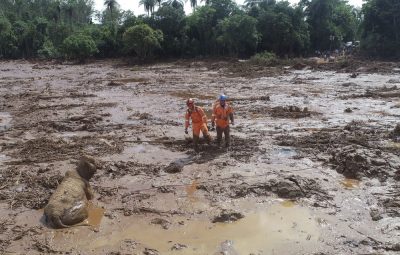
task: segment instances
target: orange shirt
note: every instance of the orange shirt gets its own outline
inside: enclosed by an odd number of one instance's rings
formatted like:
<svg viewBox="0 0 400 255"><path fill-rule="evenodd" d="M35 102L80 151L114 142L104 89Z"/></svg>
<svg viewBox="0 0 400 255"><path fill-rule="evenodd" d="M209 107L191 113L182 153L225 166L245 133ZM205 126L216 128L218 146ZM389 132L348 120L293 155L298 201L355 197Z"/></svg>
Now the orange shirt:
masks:
<svg viewBox="0 0 400 255"><path fill-rule="evenodd" d="M203 109L201 107L195 106L195 108L192 112L189 108L186 112L185 117L185 127L186 129L189 125L189 121L190 119L192 120L192 124L195 125L206 123L207 123L207 118L205 114Z"/></svg>
<svg viewBox="0 0 400 255"><path fill-rule="evenodd" d="M232 108L229 104L225 103L225 105L223 108L218 102L213 109L213 121L215 120L217 126L223 128L227 127L229 124L229 115L233 113L233 109Z"/></svg>

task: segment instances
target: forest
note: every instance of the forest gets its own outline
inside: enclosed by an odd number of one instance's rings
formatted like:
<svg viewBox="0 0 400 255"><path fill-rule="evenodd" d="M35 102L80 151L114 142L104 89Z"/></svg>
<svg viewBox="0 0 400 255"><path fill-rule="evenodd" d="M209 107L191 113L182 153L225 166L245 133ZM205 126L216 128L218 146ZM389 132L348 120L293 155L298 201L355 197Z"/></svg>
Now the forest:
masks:
<svg viewBox="0 0 400 255"><path fill-rule="evenodd" d="M250 57L257 53L267 52L285 58L312 56L316 51L323 52L343 48L346 42L361 42L358 52L361 56L384 59L400 59L400 2L396 0L365 0L362 8L356 8L350 5L344 0L302 0L295 6L286 1L264 0L246 0L244 5L240 6L233 0L220 0L190 1L193 11L189 16L184 13L184 0L141 0L140 5L148 14L136 16L132 11L121 10L117 0L105 0L103 12L94 11L94 0L0 0L0 58L5 59L34 58L53 59L51 58L84 59L88 57L103 58L127 56L137 57L141 59L155 58L228 57Z"/></svg>

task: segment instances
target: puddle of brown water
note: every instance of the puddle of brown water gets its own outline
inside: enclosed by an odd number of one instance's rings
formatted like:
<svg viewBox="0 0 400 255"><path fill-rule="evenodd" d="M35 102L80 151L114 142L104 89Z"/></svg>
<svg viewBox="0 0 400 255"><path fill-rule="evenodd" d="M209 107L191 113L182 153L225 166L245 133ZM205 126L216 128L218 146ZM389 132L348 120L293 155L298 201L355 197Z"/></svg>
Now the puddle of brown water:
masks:
<svg viewBox="0 0 400 255"><path fill-rule="evenodd" d="M212 223L208 220L201 220L187 221L182 227L177 224L165 231L158 226L152 225L146 220L142 218L136 219L130 217L128 222L123 222L119 229L103 229L91 240L79 238L80 234L76 233L71 241L83 249L91 251L100 251L106 249L115 249L123 240L132 239L150 248L158 250L160 254L214 254L221 249L221 244L227 240L232 241L234 250L239 254L296 254L296 251L305 251L310 250L317 245L319 236L318 225L310 213L308 209L294 205L286 206L276 204L271 206L265 211L249 214L239 221L230 223ZM179 251L174 251L170 248L177 243L187 245L186 249ZM177 217L173 220L177 222L186 219Z"/></svg>
<svg viewBox="0 0 400 255"><path fill-rule="evenodd" d="M353 189L359 187L360 181L355 179L353 179L345 178L345 179L341 181L342 186L346 189Z"/></svg>
<svg viewBox="0 0 400 255"><path fill-rule="evenodd" d="M280 203L283 207L290 207L288 208L293 207L295 206L295 202L291 200L285 200Z"/></svg>
<svg viewBox="0 0 400 255"><path fill-rule="evenodd" d="M99 227L102 219L104 215L105 209L96 206L91 203L89 203L88 210L89 213L87 221L89 225L95 227Z"/></svg>
<svg viewBox="0 0 400 255"><path fill-rule="evenodd" d="M193 202L197 201L198 200L194 195L194 194L197 189L198 184L197 180L194 180L190 186L189 184L186 188L187 195L190 201Z"/></svg>

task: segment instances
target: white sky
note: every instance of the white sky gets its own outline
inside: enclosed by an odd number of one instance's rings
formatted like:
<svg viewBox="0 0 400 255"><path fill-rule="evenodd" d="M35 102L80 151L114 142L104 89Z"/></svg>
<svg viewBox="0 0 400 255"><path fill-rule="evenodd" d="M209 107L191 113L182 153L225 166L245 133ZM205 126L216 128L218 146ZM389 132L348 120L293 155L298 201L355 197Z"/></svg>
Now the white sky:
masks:
<svg viewBox="0 0 400 255"><path fill-rule="evenodd" d="M121 9L126 10L132 10L135 15L144 14L145 14L143 6L139 6L139 0L117 0L120 5ZM103 10L104 8L104 0L94 0L95 2L95 6L96 10ZM363 0L348 0L349 4L353 5L357 7L361 7ZM186 13L190 13L192 11L190 6L190 2L186 1L185 7L185 11ZM244 0L233 0L236 1L239 5L243 5ZM294 4L299 2L299 0L290 0L288 1ZM198 0L198 4L202 1Z"/></svg>

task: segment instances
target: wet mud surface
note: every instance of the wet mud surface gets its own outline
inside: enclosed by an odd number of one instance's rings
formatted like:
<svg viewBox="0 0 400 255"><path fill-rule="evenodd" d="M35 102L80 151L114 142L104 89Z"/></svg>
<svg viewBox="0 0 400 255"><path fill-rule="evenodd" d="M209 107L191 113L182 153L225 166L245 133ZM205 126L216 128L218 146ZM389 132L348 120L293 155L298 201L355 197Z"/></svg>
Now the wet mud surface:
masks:
<svg viewBox="0 0 400 255"><path fill-rule="evenodd" d="M118 61L99 61L81 66L50 63L31 63L20 60L0 63L0 254L293 254L398 254L400 250L400 140L399 63L342 62L318 66L303 62L292 66L265 68L221 61L183 61L144 66L127 66ZM90 182L95 192L86 226L55 230L48 227L43 220L43 208L67 171L74 168L81 154L89 154L100 160L99 169ZM212 105L221 91L229 95L236 114L235 125L231 127L231 148L225 148L201 141L198 153L193 150L191 137L184 134L185 99L192 96L209 114Z"/></svg>

